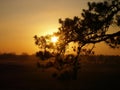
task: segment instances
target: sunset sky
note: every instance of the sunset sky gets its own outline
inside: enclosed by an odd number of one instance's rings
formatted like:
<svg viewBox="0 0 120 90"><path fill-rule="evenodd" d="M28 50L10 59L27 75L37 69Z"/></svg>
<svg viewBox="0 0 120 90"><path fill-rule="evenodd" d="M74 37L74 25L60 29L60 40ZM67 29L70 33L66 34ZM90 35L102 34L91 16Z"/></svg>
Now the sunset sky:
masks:
<svg viewBox="0 0 120 90"><path fill-rule="evenodd" d="M59 27L58 19L61 18L63 19L69 17L69 18L73 18L75 16L80 16L82 9L88 8L87 7L87 2L90 1L101 1L99 0L0 0L0 53L9 52L7 53L11 52L15 53L20 54L24 52L29 53L27 54L32 54L39 50L35 45L33 36L36 35L41 36L39 35L44 35L52 33L57 31ZM96 54L105 54L120 55L120 49L115 50L111 49L108 46L101 44L97 47L96 45L95 51L96 49Z"/></svg>

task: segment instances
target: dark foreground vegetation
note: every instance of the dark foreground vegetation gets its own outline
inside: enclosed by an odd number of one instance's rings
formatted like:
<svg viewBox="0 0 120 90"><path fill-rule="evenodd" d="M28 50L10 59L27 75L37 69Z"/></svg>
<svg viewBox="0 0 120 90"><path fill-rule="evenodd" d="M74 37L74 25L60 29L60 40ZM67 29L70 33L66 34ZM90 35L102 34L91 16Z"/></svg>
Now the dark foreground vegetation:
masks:
<svg viewBox="0 0 120 90"><path fill-rule="evenodd" d="M120 78L120 56L101 56L103 55L95 56L83 56L82 59L82 67L80 73L79 71L78 79L76 80L58 80L54 78L51 76L54 70L53 68L50 68L46 70L37 67L37 63L39 59L37 58L33 55L30 56L26 55L17 55L4 54L0 55L0 90L45 90L43 89L49 90L47 89L54 90L90 90L97 89L95 90L101 89L99 90L106 89L111 89L116 90L120 89L120 82L119 84ZM51 60L53 59L52 57Z"/></svg>

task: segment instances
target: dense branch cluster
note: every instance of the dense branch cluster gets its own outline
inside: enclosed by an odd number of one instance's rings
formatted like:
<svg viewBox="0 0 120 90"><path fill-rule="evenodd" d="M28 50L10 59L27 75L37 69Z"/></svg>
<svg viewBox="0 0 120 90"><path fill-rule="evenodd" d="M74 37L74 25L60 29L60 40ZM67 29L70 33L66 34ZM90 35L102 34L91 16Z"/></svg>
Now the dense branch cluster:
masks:
<svg viewBox="0 0 120 90"><path fill-rule="evenodd" d="M72 70L73 73L72 74L74 78L77 76L78 71L80 68L80 55L85 51L89 52L89 54L91 53L93 49L95 44L103 41L103 42L107 43L110 47L115 48L119 48L120 46L120 30L111 30L110 28L111 26L118 27L120 26L120 1L118 0L107 0L103 2L89 2L88 5L88 9L84 10L84 8L80 18L76 16L73 19L67 18L65 20L59 19L59 23L62 25L59 28L58 32L56 32L52 35L48 35L39 37L35 36L35 44L39 46L40 50L41 49L43 50L39 52L38 51L37 56L42 57L51 57L55 56L56 57L54 63L49 62L49 65L47 66L56 66L54 67L64 69L68 66L70 67L70 71ZM76 52L76 56L69 56L66 58L67 57L63 55L65 54L67 47L71 42L77 43L77 48L73 48L73 52L74 50ZM50 37L54 35L60 38L58 40L54 46L52 42L50 42ZM92 48L88 50L83 48L84 47L89 44L93 44L93 46ZM66 62L66 60L68 60L70 59L73 61ZM43 58L45 59L47 58ZM110 32L112 33L109 33Z"/></svg>

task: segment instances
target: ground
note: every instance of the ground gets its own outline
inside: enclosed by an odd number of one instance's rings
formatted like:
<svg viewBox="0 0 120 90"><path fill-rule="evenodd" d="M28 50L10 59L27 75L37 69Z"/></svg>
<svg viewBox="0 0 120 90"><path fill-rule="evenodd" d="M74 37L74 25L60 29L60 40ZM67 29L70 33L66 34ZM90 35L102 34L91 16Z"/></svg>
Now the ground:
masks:
<svg viewBox="0 0 120 90"><path fill-rule="evenodd" d="M96 90L101 89L99 90L106 89L114 89L112 90L120 89L120 82L119 84L120 78L120 64L108 64L86 63L82 64L83 69L82 67L80 74L79 72L79 76L78 80L68 81L60 81L55 79L51 77L51 71L49 70L43 72L41 69L37 68L37 66L36 64L38 59L36 58L28 57L30 58L16 59L0 59L0 90L45 90L51 89L49 90L90 90Z"/></svg>

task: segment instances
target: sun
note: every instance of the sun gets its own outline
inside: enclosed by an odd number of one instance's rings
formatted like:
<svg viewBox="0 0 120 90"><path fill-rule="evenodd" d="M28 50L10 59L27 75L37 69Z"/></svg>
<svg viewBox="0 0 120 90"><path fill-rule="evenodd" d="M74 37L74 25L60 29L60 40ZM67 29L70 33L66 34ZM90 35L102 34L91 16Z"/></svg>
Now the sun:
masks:
<svg viewBox="0 0 120 90"><path fill-rule="evenodd" d="M58 37L54 36L52 37L51 38L51 42L56 43L58 41Z"/></svg>

